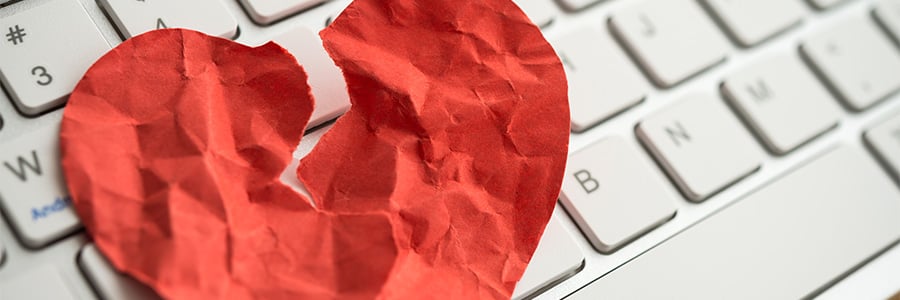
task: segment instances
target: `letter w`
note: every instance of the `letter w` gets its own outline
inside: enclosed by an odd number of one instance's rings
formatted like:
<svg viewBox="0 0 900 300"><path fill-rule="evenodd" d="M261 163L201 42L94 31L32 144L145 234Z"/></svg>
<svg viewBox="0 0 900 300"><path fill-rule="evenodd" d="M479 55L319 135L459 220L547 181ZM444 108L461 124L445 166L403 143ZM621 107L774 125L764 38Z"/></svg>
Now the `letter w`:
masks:
<svg viewBox="0 0 900 300"><path fill-rule="evenodd" d="M27 181L27 177L26 168L31 170L38 175L42 175L42 171L38 157L36 151L31 152L33 160L30 162L21 156L17 157L18 168L13 167L9 162L4 162L5 167L8 169L17 177L22 181Z"/></svg>

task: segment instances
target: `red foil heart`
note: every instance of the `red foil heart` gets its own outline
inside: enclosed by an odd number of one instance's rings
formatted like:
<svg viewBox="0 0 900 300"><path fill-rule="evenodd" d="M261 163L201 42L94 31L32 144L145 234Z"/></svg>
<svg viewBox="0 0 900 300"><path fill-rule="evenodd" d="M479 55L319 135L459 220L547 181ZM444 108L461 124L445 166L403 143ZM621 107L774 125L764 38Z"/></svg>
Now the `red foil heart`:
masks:
<svg viewBox="0 0 900 300"><path fill-rule="evenodd" d="M311 115L313 103L304 73L290 54L273 44L252 48L187 30L156 31L130 39L100 59L77 85L64 114L61 136L64 170L76 209L96 244L116 268L135 277L167 298L291 299L354 298L444 299L509 298L531 256L554 207L565 165L569 126L565 76L558 60L538 29L508 0L479 1L461 5L455 1L359 1L355 1L321 34L326 47L345 76L353 105L301 162L296 174L314 199L307 199L279 181Z"/></svg>

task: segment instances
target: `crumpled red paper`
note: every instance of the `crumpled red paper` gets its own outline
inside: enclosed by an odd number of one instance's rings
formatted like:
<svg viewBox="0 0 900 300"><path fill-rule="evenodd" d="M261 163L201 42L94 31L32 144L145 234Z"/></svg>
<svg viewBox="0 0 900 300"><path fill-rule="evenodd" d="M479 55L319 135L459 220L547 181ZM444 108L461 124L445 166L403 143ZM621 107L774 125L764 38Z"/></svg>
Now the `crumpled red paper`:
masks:
<svg viewBox="0 0 900 300"><path fill-rule="evenodd" d="M321 34L327 50L346 76L352 106L301 162L296 174L312 196L312 202L279 181L304 130L314 105L302 69L287 52L273 43L253 48L186 30L158 30L128 40L100 59L87 73L71 95L64 115L61 134L64 171L76 210L96 244L116 268L144 282L166 298L189 299L429 299L508 299L527 265L553 209L565 166L569 126L565 76L560 63L535 26L508 0L460 2L447 0L421 1L356 0Z"/></svg>

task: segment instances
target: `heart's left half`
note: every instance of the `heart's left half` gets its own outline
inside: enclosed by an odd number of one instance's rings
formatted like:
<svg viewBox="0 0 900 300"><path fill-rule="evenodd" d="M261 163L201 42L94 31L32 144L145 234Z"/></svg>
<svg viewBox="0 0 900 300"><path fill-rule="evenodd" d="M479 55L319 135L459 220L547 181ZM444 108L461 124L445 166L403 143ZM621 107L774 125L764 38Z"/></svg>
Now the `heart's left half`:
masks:
<svg viewBox="0 0 900 300"><path fill-rule="evenodd" d="M71 95L65 111L61 133L64 172L77 212L95 243L117 269L143 282L168 299L508 299L532 255L553 209L565 165L569 125L564 73L552 49L519 9L508 0L490 0L460 7L455 1L391 1L357 0L321 35L331 56L344 73L353 105L300 164L298 176L314 199L308 199L280 181L304 132L314 105L304 70L287 51L272 43L255 48L185 30L158 30L125 41L93 65ZM471 31L487 24L496 26L481 34Z"/></svg>
<svg viewBox="0 0 900 300"><path fill-rule="evenodd" d="M230 298L284 298L279 296L317 297L309 287L321 285L323 294L329 290L327 280L338 276L329 268L332 218L315 212L308 201L278 181L278 176L287 166L314 107L305 72L285 50L273 43L254 48L190 31L166 30L152 32L127 40L97 61L77 86L67 105L61 131L64 173L78 214L97 246L117 269L133 276L167 298L188 299ZM322 269L315 269L301 263L318 261ZM346 222L359 220L350 216Z"/></svg>

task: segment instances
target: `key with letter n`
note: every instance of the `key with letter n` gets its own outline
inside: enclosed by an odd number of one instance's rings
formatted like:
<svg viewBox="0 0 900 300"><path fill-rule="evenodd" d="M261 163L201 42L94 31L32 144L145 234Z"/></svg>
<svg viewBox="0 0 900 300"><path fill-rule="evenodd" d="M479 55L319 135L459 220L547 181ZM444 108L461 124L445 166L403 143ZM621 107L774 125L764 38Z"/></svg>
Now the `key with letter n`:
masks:
<svg viewBox="0 0 900 300"><path fill-rule="evenodd" d="M62 175L59 158L58 125L53 125L40 129L0 146L3 151L0 155L0 203L16 233L25 246L36 248L45 246L57 239L79 229L81 225L71 206L71 200L66 189Z"/></svg>
<svg viewBox="0 0 900 300"><path fill-rule="evenodd" d="M765 154L744 127L721 100L709 94L691 94L640 122L635 131L639 138L689 200L697 202L702 201L757 170Z"/></svg>

